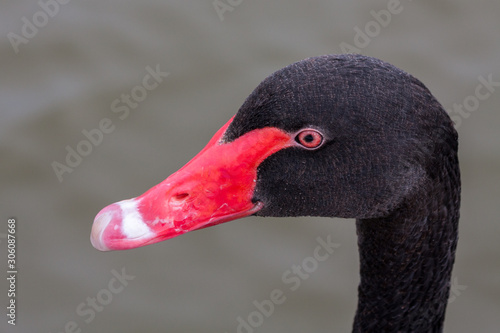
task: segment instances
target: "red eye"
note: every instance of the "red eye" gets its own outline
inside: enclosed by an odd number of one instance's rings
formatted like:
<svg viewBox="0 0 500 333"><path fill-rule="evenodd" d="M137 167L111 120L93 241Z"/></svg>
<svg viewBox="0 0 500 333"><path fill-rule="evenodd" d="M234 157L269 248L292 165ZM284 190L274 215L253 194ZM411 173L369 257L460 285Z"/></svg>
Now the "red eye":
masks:
<svg viewBox="0 0 500 333"><path fill-rule="evenodd" d="M305 129L301 131L296 135L295 140L305 148L310 149L315 149L319 147L320 147L323 142L323 135L319 132L317 130L311 129Z"/></svg>

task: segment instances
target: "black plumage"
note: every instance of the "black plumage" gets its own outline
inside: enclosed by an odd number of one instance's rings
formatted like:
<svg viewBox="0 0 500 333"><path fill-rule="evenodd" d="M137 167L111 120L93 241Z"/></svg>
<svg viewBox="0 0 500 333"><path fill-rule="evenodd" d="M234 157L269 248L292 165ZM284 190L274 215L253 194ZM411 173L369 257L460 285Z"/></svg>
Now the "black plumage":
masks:
<svg viewBox="0 0 500 333"><path fill-rule="evenodd" d="M306 127L314 128L323 133L325 142L319 149L309 150L293 147L281 150L269 157L259 166L253 200L263 202L265 207L255 215L262 216L322 216L356 218L361 268L358 305L353 332L442 332L457 239L460 199L460 177L457 155L457 134L449 117L439 103L421 82L409 74L380 60L358 55L328 55L304 60L283 68L266 78L245 101L225 133L224 140L230 142L251 130L267 127L277 127L291 133Z"/></svg>

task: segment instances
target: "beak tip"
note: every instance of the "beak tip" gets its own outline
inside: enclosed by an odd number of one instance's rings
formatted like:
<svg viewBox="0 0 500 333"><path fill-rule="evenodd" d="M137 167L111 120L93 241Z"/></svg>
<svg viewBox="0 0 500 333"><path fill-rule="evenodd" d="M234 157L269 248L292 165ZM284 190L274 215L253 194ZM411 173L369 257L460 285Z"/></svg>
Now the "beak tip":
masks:
<svg viewBox="0 0 500 333"><path fill-rule="evenodd" d="M150 228L147 221L144 221L137 207L138 202L134 198L125 200L109 205L101 210L95 217L91 231L90 241L94 248L101 251L122 250L134 248L141 246L152 241L156 235L155 231Z"/></svg>
<svg viewBox="0 0 500 333"><path fill-rule="evenodd" d="M115 203L106 207L99 212L95 217L91 232L90 239L91 243L96 250L104 251L108 251L111 249L106 246L105 242L103 239L103 235L106 229L118 211L116 210Z"/></svg>

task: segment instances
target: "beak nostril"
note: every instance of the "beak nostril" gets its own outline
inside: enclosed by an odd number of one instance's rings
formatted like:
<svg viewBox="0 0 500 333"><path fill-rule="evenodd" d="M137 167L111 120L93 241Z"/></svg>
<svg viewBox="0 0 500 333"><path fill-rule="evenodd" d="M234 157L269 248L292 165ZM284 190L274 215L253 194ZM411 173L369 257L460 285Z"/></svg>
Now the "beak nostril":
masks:
<svg viewBox="0 0 500 333"><path fill-rule="evenodd" d="M189 193L187 193L183 192L185 193L180 193L173 196L173 198L176 200L180 200L178 201L185 199L189 196Z"/></svg>

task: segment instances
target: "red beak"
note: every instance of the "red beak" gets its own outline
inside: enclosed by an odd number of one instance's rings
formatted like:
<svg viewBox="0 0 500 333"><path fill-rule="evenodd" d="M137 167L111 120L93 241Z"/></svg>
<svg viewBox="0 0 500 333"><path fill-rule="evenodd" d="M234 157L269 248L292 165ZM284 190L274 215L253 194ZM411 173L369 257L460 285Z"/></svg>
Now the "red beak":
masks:
<svg viewBox="0 0 500 333"><path fill-rule="evenodd" d="M257 179L257 169L261 162L272 154L294 144L289 134L277 128L269 127L251 131L229 143L223 143L221 140L232 119L214 135L214 136L200 153L178 171L140 196L112 204L101 210L95 218L90 239L95 248L102 251L130 249L166 240L190 231L215 225L254 214L264 206L262 202L251 202Z"/></svg>

